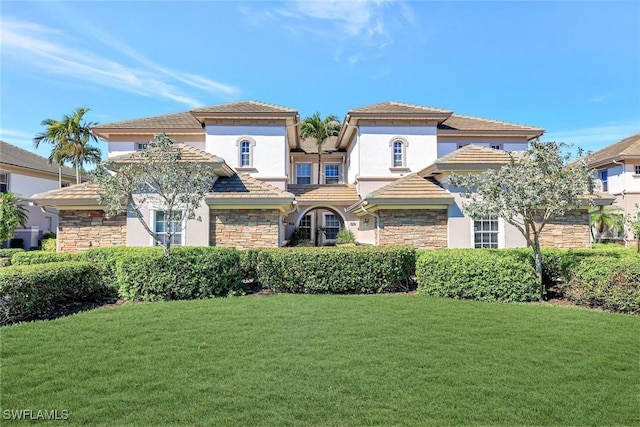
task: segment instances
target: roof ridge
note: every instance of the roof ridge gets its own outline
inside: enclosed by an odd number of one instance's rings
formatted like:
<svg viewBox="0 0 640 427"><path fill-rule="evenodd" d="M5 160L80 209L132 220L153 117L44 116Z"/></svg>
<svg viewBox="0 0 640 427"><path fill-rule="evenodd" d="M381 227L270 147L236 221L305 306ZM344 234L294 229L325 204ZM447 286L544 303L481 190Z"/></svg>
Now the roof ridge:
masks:
<svg viewBox="0 0 640 427"><path fill-rule="evenodd" d="M248 178L248 180L253 182L265 188L278 194L287 193L287 191L281 189L271 184L254 177L248 174L236 172L236 173L240 178L242 180L246 178Z"/></svg>
<svg viewBox="0 0 640 427"><path fill-rule="evenodd" d="M438 107L434 107L416 104L402 102L396 101L387 101L388 103L397 105L423 109L426 110L435 110L443 112L451 112L451 110L443 109Z"/></svg>
<svg viewBox="0 0 640 427"><path fill-rule="evenodd" d="M7 142L3 140L0 140L0 143L5 144L29 156L33 156L45 161L49 163L49 159L45 157L33 152L13 144ZM73 168L63 165L62 167L63 173L65 170L71 175L75 174L75 170ZM30 169L38 170L42 171L41 169L37 169L37 167L30 167ZM50 162L51 165L57 166L57 163ZM12 163L7 163L1 160L0 163L10 164ZM27 166L15 165L16 166L26 167Z"/></svg>
<svg viewBox="0 0 640 427"><path fill-rule="evenodd" d="M243 101L245 102L249 102L258 105L280 109L284 111L295 111L295 109L276 104L264 102L263 101L251 100ZM244 102L242 101L237 101L240 102Z"/></svg>
<svg viewBox="0 0 640 427"><path fill-rule="evenodd" d="M143 120L148 120L166 117L171 116L183 115L187 115L191 116L191 113L188 111L184 111L180 112L171 113L163 114L158 114L150 116L134 118L133 119L123 120L112 122L105 124L110 126L119 124L124 123ZM99 125L93 126L96 128L100 128L102 124L97 124Z"/></svg>
<svg viewBox="0 0 640 427"><path fill-rule="evenodd" d="M515 126L523 128L536 129L542 130L543 129L535 126L526 125L513 122L501 121L503 120L490 119L482 117L465 115L456 113L452 113L452 117L457 117L470 119L475 120L479 120L492 123L509 125L511 126Z"/></svg>
<svg viewBox="0 0 640 427"><path fill-rule="evenodd" d="M621 140L606 147L602 148L595 152L591 153L591 156L595 156L597 154L606 150L610 150L617 146L626 144L627 143L631 142L631 145L627 147L624 148L618 155L630 148L630 146L634 144L640 142L640 133L639 133L632 135L625 138ZM638 141L629 141L635 138L638 138Z"/></svg>
<svg viewBox="0 0 640 427"><path fill-rule="evenodd" d="M382 193L383 194L390 190L394 189L397 186L406 181L411 177L415 176L421 179L426 179L421 177L415 172L409 174L399 178L373 191L366 196L367 197Z"/></svg>

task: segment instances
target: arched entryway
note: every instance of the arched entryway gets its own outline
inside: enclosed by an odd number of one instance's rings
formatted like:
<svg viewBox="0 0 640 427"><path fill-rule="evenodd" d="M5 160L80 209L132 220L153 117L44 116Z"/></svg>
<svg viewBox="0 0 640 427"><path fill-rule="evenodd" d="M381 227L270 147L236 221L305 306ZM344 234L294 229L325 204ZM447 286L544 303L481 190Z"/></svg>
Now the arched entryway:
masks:
<svg viewBox="0 0 640 427"><path fill-rule="evenodd" d="M346 218L343 212L336 208L331 206L311 206L300 210L295 220L295 230L297 237L300 241L307 242L314 246L326 246L335 245L337 234L346 227Z"/></svg>

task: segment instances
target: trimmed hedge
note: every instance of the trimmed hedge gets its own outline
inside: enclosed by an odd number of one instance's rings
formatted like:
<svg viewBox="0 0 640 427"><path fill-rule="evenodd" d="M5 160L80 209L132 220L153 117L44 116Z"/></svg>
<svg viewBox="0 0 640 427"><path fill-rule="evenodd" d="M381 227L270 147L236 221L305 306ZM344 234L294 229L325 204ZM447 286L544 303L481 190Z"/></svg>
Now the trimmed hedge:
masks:
<svg viewBox="0 0 640 427"><path fill-rule="evenodd" d="M248 283L252 283L257 284L258 282L257 271L258 255L261 249L247 249L239 251L239 252L242 275L243 282Z"/></svg>
<svg viewBox="0 0 640 427"><path fill-rule="evenodd" d="M48 318L64 312L72 305L87 302L98 302L114 295L102 282L95 266L87 262L57 262L52 263L33 265L22 265L7 267L0 270L0 325L18 321Z"/></svg>
<svg viewBox="0 0 640 427"><path fill-rule="evenodd" d="M482 301L509 302L525 302L539 300L541 293L530 257L523 251L463 249L444 249L440 250L421 251L416 264L416 273L418 285L418 293L423 295L461 299L472 299Z"/></svg>
<svg viewBox="0 0 640 427"><path fill-rule="evenodd" d="M8 266L12 264L12 257L16 254L23 252L24 252L24 249L16 248L0 248L0 267Z"/></svg>
<svg viewBox="0 0 640 427"><path fill-rule="evenodd" d="M57 248L56 246L57 244L57 239L55 238L43 238L41 241L41 246L43 251L51 252L55 252Z"/></svg>
<svg viewBox="0 0 640 427"><path fill-rule="evenodd" d="M366 247L348 248L334 247L332 248L282 248L261 250L257 256L257 275L259 283L265 288L269 288L279 292L302 293L334 293L343 294L366 293L380 293L402 289L406 290L415 269L415 249L407 247Z"/></svg>
<svg viewBox="0 0 640 427"><path fill-rule="evenodd" d="M66 253L42 251L34 251L32 252L26 252L18 253L12 257L12 265L29 265L42 264L55 262L84 261L84 254L80 253Z"/></svg>
<svg viewBox="0 0 640 427"><path fill-rule="evenodd" d="M615 259L609 256L599 256L581 260L570 268L570 278L562 287L565 297L576 304L596 307L619 312L640 314L640 257L633 257L629 256Z"/></svg>
<svg viewBox="0 0 640 427"><path fill-rule="evenodd" d="M217 296L237 295L244 293L239 251L230 248L210 247L177 247L173 249L170 257L165 257L161 251L147 251L129 254L125 257L118 257L116 263L116 275L120 296L127 300L139 300L148 301L207 298Z"/></svg>

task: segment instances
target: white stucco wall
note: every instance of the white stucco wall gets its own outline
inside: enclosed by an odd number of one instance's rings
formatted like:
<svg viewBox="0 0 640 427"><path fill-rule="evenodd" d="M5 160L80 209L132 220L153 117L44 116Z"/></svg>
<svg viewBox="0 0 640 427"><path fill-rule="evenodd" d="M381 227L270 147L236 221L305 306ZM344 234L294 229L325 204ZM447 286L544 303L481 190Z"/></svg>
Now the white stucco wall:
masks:
<svg viewBox="0 0 640 427"><path fill-rule="evenodd" d="M502 145L503 149L507 151L524 151L528 146L528 142L523 138L474 138L470 137L466 138L458 137L454 137L438 136L437 152L437 156L441 157L457 149L459 145L469 144L489 147L498 144Z"/></svg>
<svg viewBox="0 0 640 427"><path fill-rule="evenodd" d="M351 184L355 183L356 179L360 174L359 153L359 140L358 136L355 136L347 152L346 162L347 172L347 182ZM357 131L359 134L359 129Z"/></svg>
<svg viewBox="0 0 640 427"><path fill-rule="evenodd" d="M608 171L608 192L612 194L621 194L623 191L627 193L636 193L640 192L640 175L635 175L635 164L625 164L623 165L616 165L605 169ZM601 185L599 172L605 168L597 170L596 177Z"/></svg>
<svg viewBox="0 0 640 427"><path fill-rule="evenodd" d="M136 151L138 143L146 143L153 139L153 135L143 136L112 136L108 142L108 158ZM205 151L205 138L204 134L202 136L194 135L169 135L174 141L183 143Z"/></svg>

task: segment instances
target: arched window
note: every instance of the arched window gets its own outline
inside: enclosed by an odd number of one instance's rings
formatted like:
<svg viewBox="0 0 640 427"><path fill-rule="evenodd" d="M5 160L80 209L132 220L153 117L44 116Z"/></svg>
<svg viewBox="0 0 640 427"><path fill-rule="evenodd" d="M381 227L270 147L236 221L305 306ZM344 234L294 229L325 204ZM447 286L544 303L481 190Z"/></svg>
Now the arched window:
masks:
<svg viewBox="0 0 640 427"><path fill-rule="evenodd" d="M254 167L253 161L254 155L253 151L256 144L254 139L247 136L242 136L235 142L238 147L238 168L251 169Z"/></svg>
<svg viewBox="0 0 640 427"><path fill-rule="evenodd" d="M404 138L399 136L391 139L389 143L391 150L391 170L403 170L407 168L407 153L406 149L410 143Z"/></svg>

